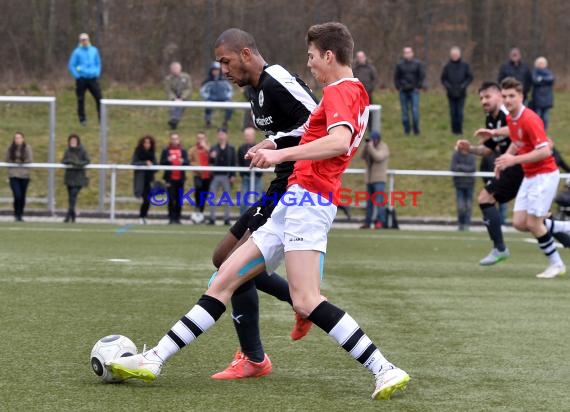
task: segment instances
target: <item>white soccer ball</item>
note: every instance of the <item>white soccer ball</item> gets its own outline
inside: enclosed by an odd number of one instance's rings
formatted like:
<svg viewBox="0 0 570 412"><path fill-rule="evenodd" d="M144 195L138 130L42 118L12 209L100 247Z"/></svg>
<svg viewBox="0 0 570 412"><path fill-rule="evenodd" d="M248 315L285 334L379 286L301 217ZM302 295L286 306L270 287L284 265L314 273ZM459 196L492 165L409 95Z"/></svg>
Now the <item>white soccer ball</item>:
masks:
<svg viewBox="0 0 570 412"><path fill-rule="evenodd" d="M190 217L191 221L196 224L199 224L203 222L204 221L204 217L203 213L197 212L193 212Z"/></svg>
<svg viewBox="0 0 570 412"><path fill-rule="evenodd" d="M91 365L95 374L104 381L110 383L120 382L120 380L114 379L112 375L108 372L104 365L107 362L120 357L129 356L137 354L137 346L128 338L121 335L110 335L102 338L95 344L91 352Z"/></svg>

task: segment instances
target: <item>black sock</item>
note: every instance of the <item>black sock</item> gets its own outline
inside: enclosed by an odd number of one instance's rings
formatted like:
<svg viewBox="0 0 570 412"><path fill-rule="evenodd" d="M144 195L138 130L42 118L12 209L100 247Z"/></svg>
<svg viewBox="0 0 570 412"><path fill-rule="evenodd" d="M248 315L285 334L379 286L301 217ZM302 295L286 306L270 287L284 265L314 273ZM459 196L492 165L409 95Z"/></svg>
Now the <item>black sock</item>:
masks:
<svg viewBox="0 0 570 412"><path fill-rule="evenodd" d="M255 284L258 290L273 296L282 301L287 302L292 306L292 302L290 294L288 282L283 278L276 273L275 272L270 275L267 274L267 272L264 272L255 278Z"/></svg>
<svg viewBox="0 0 570 412"><path fill-rule="evenodd" d="M568 233L564 232L560 232L556 233L552 233L552 236L566 248L570 248L570 236Z"/></svg>
<svg viewBox="0 0 570 412"><path fill-rule="evenodd" d="M237 289L231 300L233 309L232 313L232 317L239 341L242 352L253 362L263 362L265 354L260 335L259 318L259 300L254 281L248 281Z"/></svg>
<svg viewBox="0 0 570 412"><path fill-rule="evenodd" d="M501 218L500 213L498 209L495 204L486 203L479 205L483 215L484 222L487 228L490 237L493 242L495 248L500 251L504 251L506 247L504 243L502 231L501 226Z"/></svg>

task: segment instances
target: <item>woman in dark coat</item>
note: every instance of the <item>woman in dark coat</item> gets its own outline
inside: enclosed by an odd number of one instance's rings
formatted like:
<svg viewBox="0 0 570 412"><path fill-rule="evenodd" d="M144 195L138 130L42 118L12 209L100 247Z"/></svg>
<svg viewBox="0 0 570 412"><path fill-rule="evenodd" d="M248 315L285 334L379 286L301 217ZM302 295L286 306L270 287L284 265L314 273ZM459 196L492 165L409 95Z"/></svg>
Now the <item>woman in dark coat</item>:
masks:
<svg viewBox="0 0 570 412"><path fill-rule="evenodd" d="M142 202L140 209L139 216L141 224L145 224L147 223L146 219L150 205L149 199L149 195L156 171L152 170L135 170L133 183L134 189L134 196L137 198L141 198ZM140 138L133 154L132 161L132 165L143 166L151 166L157 164L155 152L155 140L151 135L146 135Z"/></svg>
<svg viewBox="0 0 570 412"><path fill-rule="evenodd" d="M68 138L68 147L65 152L62 161L63 164L70 165L73 167L65 169L65 173L64 182L67 188L68 194L68 210L64 222L67 223L74 223L76 218L76 213L75 209L78 195L81 189L87 186L89 182L84 167L90 163L89 157L86 151L81 144L79 135L71 134Z"/></svg>

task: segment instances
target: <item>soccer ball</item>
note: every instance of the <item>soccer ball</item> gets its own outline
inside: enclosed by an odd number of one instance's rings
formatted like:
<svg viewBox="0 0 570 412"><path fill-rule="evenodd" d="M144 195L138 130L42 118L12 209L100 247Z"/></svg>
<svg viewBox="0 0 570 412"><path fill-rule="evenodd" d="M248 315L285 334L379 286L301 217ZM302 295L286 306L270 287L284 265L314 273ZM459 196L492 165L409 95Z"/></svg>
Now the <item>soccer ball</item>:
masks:
<svg viewBox="0 0 570 412"><path fill-rule="evenodd" d="M91 365L95 374L104 381L108 383L114 383L121 381L116 379L106 370L104 363L120 357L129 356L137 354L137 346L128 338L121 335L110 335L100 339L94 346L91 352Z"/></svg>
<svg viewBox="0 0 570 412"><path fill-rule="evenodd" d="M195 224L199 224L203 222L204 221L204 217L203 213L197 212L193 212L190 217L191 221Z"/></svg>

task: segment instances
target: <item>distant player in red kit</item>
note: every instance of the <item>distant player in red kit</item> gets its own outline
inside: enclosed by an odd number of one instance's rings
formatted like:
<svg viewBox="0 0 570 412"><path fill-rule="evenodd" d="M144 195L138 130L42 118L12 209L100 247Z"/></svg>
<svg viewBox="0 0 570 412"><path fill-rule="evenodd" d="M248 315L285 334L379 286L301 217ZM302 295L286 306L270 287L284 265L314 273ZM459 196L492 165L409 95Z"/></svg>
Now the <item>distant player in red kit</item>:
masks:
<svg viewBox="0 0 570 412"><path fill-rule="evenodd" d="M372 398L387 399L396 391L405 389L410 379L409 375L389 362L351 316L322 298L320 288L327 243L327 235L336 214L341 177L358 148L367 127L369 98L361 82L353 76L351 65L354 43L347 27L339 23L325 23L310 27L307 34L308 64L314 77L324 85L322 100L309 117L299 145L278 150L260 149L249 155L252 167L266 167L288 161L297 161L289 181L288 193L297 201L279 202L266 223L253 233L251 237L227 258L213 278L208 289L193 308L176 323L159 342L157 346L142 354L117 359L107 363L106 367L117 377L153 380L159 375L163 363L213 325L223 313L233 293L240 285L256 276L264 269L270 274L284 259L294 309L300 315L309 319L333 338L355 359L375 375L376 385Z"/></svg>
<svg viewBox="0 0 570 412"><path fill-rule="evenodd" d="M524 172L524 177L516 197L514 207L513 225L519 231L530 231L536 238L540 248L549 261L549 266L542 272L537 274L537 278L552 278L565 274L565 266L556 248L552 235L545 225L544 220L548 214L559 184L559 171L552 153L551 143L546 134L543 123L539 116L523 105L523 85L514 78L508 77L501 82L501 90L505 106L509 112L507 123L511 140L511 144L506 152L495 161L496 173L516 164L521 164Z"/></svg>

